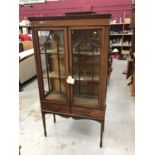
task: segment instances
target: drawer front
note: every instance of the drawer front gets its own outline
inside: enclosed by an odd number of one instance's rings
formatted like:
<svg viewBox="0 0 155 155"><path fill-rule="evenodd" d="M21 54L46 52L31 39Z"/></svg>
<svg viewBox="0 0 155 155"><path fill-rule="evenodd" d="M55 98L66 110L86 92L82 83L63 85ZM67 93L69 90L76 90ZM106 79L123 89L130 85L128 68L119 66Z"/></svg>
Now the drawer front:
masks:
<svg viewBox="0 0 155 155"><path fill-rule="evenodd" d="M76 115L80 115L83 116L96 118L100 119L104 119L104 110L89 109L88 108L76 107L72 107L71 109L71 113Z"/></svg>
<svg viewBox="0 0 155 155"><path fill-rule="evenodd" d="M48 103L44 102L43 104L42 102L42 109L43 111L47 111L50 112L48 111L54 112L67 113L69 113L69 105L64 105L53 103Z"/></svg>

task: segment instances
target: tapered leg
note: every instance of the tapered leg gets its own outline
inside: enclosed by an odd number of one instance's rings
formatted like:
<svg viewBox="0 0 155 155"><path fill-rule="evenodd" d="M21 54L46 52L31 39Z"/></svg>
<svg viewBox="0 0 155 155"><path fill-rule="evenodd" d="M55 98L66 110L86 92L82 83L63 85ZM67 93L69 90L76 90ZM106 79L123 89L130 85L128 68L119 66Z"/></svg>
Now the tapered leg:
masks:
<svg viewBox="0 0 155 155"><path fill-rule="evenodd" d="M101 125L100 138L100 149L102 146L102 141L104 128L104 121L101 121Z"/></svg>
<svg viewBox="0 0 155 155"><path fill-rule="evenodd" d="M19 155L21 155L20 152L21 146L19 146Z"/></svg>
<svg viewBox="0 0 155 155"><path fill-rule="evenodd" d="M19 92L22 92L23 90L21 82L19 80Z"/></svg>
<svg viewBox="0 0 155 155"><path fill-rule="evenodd" d="M47 137L46 126L46 124L45 113L42 113L42 118L44 131L44 136Z"/></svg>
<svg viewBox="0 0 155 155"><path fill-rule="evenodd" d="M53 114L54 122L55 124L56 122L56 118L55 114Z"/></svg>

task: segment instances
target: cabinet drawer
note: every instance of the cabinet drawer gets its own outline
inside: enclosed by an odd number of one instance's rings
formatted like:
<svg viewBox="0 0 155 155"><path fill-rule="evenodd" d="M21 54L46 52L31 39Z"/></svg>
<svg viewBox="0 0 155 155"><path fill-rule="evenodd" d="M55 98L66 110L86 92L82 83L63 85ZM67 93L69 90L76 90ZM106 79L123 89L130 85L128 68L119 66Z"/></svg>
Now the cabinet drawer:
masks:
<svg viewBox="0 0 155 155"><path fill-rule="evenodd" d="M69 113L69 106L68 105L64 105L53 103L55 104L51 103L47 103L46 102L42 103L42 110L45 111L57 112L64 113Z"/></svg>
<svg viewBox="0 0 155 155"><path fill-rule="evenodd" d="M80 115L90 117L104 119L104 110L98 110L85 108L79 107L72 107L71 109L71 113L76 115Z"/></svg>

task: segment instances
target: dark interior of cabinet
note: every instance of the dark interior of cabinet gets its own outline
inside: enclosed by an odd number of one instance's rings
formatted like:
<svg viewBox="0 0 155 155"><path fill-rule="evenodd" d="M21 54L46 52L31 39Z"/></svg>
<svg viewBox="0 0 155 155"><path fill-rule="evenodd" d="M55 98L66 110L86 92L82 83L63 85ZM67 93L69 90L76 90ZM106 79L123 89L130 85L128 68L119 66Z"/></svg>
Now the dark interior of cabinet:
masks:
<svg viewBox="0 0 155 155"><path fill-rule="evenodd" d="M92 105L98 105L99 80L100 60L101 37L101 31L97 29L91 29L89 30L72 30L72 34L71 38L72 42L72 66L73 66L72 70L72 74L74 77L76 81L76 83L73 87L74 98L74 102L80 104L88 103L87 100L89 100L89 106Z"/></svg>
<svg viewBox="0 0 155 155"><path fill-rule="evenodd" d="M65 58L63 37L64 37L63 31L57 31L59 30L55 31L38 31L39 38L40 50L43 78L44 90L46 98L47 99L51 99L61 101L66 101L66 92L65 73Z"/></svg>
<svg viewBox="0 0 155 155"><path fill-rule="evenodd" d="M98 106L99 90L99 79L100 61L101 39L101 30L94 29L92 30L76 30L72 31L72 62L73 66L72 71L73 78L75 79L75 83L73 87L74 98L74 102L78 104L85 104L94 105ZM43 78L44 89L44 93L47 99L66 101L67 94L65 70L66 68L65 64L65 60L64 37L64 32L56 30L56 31L38 31L39 37L40 51L42 68Z"/></svg>

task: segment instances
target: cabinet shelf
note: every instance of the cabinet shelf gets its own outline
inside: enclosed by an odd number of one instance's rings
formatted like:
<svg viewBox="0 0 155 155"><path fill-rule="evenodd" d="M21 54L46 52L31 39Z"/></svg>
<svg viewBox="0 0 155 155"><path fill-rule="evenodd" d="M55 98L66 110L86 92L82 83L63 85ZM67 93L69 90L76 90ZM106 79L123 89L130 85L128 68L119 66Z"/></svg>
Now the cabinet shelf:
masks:
<svg viewBox="0 0 155 155"><path fill-rule="evenodd" d="M89 104L90 107L96 107L96 106L98 103L98 97L89 96L91 97L87 96L76 95L74 96L74 100L75 106L77 104L81 106L87 106Z"/></svg>
<svg viewBox="0 0 155 155"><path fill-rule="evenodd" d="M45 99L50 100L63 101L67 100L66 99L66 94L65 93L61 93L57 92L58 93L54 92L50 92L46 97Z"/></svg>
<svg viewBox="0 0 155 155"><path fill-rule="evenodd" d="M121 45L124 47L131 47L131 45Z"/></svg>
<svg viewBox="0 0 155 155"><path fill-rule="evenodd" d="M49 74L49 78L57 79L61 78L59 79L65 79L65 74L62 74L62 72L60 78L58 73L53 71L54 72L50 72ZM46 73L45 75L44 73L43 78L48 78Z"/></svg>
<svg viewBox="0 0 155 155"><path fill-rule="evenodd" d="M58 78L65 79L65 74L63 73L62 72L60 77L59 78L59 74L55 72L50 72L49 74L49 78L56 78L57 79Z"/></svg>
<svg viewBox="0 0 155 155"><path fill-rule="evenodd" d="M117 45L113 44L115 45L109 45L112 47L122 47L122 45Z"/></svg>
<svg viewBox="0 0 155 155"><path fill-rule="evenodd" d="M39 49L42 51L39 53L43 54L47 54L45 53L49 54L56 55L58 53L56 48L54 49L50 49L46 50L46 52L43 50L45 49ZM63 55L64 53L64 49L62 48L59 49L59 54Z"/></svg>
<svg viewBox="0 0 155 155"><path fill-rule="evenodd" d="M99 82L99 75L96 75L92 77L92 75L86 75L88 76L84 75L82 75L81 74L80 79L77 77L74 79L77 81L81 81L94 82Z"/></svg>
<svg viewBox="0 0 155 155"><path fill-rule="evenodd" d="M81 56L100 56L100 52L93 52L95 53L89 52L79 52L81 53L77 52L75 52L74 51L73 56L83 55Z"/></svg>
<svg viewBox="0 0 155 155"><path fill-rule="evenodd" d="M93 76L91 75L93 74L90 74L86 75L80 75L80 79L77 75L77 77L74 76L76 81L80 81L95 82L99 82L99 73L97 76L97 74ZM49 74L49 78L57 79L61 78L59 79L65 79L65 74L63 73L62 72L60 77L59 78L59 74L55 72L50 72ZM47 78L47 76L45 75L42 77Z"/></svg>
<svg viewBox="0 0 155 155"><path fill-rule="evenodd" d="M76 51L78 52L73 52L73 56L79 56L77 55L88 56L100 56L100 52L91 52L93 51L87 52L80 52ZM56 55L58 53L57 50L57 49L52 50L54 49L50 50L49 48L46 52L46 53L43 51L44 52L40 52L41 54L46 54L47 53L48 54ZM61 51L65 51L63 50L59 50L59 54L62 55L66 54L65 53Z"/></svg>
<svg viewBox="0 0 155 155"><path fill-rule="evenodd" d="M130 23L111 23L110 26L121 26L126 25L130 25Z"/></svg>
<svg viewBox="0 0 155 155"><path fill-rule="evenodd" d="M112 47L131 47L131 45L109 45Z"/></svg>
<svg viewBox="0 0 155 155"><path fill-rule="evenodd" d="M80 60L80 62L78 60L74 60L74 63L77 65L80 63L80 65L91 65L91 66L95 64L99 64L99 59L93 59L95 60L92 59L93 57L90 59L90 57L82 60Z"/></svg>
<svg viewBox="0 0 155 155"><path fill-rule="evenodd" d="M122 36L124 34L114 33L115 34L112 33L111 32L110 36Z"/></svg>
<svg viewBox="0 0 155 155"><path fill-rule="evenodd" d="M90 107L93 107L97 105L98 103L98 97L94 96L90 96L86 95L87 96L78 94L74 96L74 101L75 105L77 104L83 106L87 106L89 104ZM66 95L65 93L61 93L61 94L56 92L52 92L48 94L45 99L47 100L51 100L52 98L52 100L61 101L65 101L66 99Z"/></svg>
<svg viewBox="0 0 155 155"><path fill-rule="evenodd" d="M128 34L122 34L125 36L132 36L134 34L130 33Z"/></svg>
<svg viewBox="0 0 155 155"><path fill-rule="evenodd" d="M122 35L127 36L132 36L134 34L110 34L110 36L124 36Z"/></svg>
<svg viewBox="0 0 155 155"><path fill-rule="evenodd" d="M112 26L123 25L125 23L111 23L110 26Z"/></svg>

